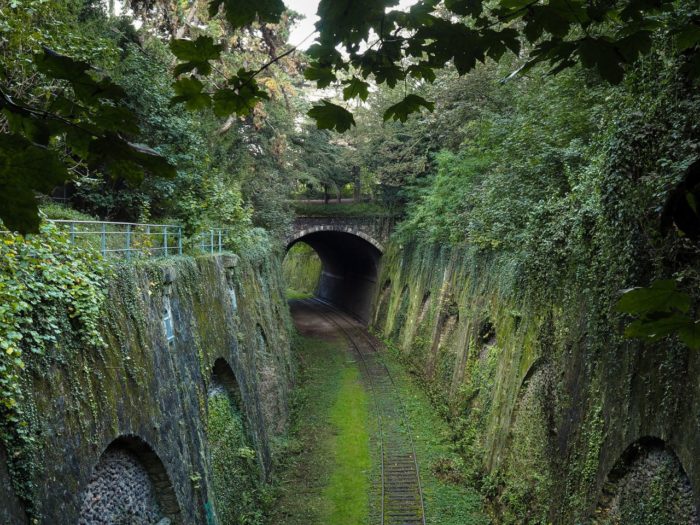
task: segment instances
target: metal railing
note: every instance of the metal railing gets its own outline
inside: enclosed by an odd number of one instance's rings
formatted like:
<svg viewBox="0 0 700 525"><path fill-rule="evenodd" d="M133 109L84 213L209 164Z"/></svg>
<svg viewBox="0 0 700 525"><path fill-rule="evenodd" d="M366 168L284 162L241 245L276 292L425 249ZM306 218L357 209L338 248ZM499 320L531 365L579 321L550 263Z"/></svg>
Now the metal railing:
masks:
<svg viewBox="0 0 700 525"><path fill-rule="evenodd" d="M197 246L200 251L204 253L211 253L209 254L221 253L225 250L228 240L228 230L220 228L215 228L207 231L201 232L197 235Z"/></svg>
<svg viewBox="0 0 700 525"><path fill-rule="evenodd" d="M49 221L68 233L70 241L77 246L89 247L97 250L105 257L119 257L127 260L138 257L153 257L175 255L183 255L183 240L182 227L175 225L130 223L124 222L85 221L65 220L51 220Z"/></svg>
<svg viewBox="0 0 700 525"><path fill-rule="evenodd" d="M190 237L186 237L181 226L169 224L145 224L139 223L49 219L46 221L54 225L67 235L70 242L78 248L91 249L99 252L103 257L118 258L128 260L135 258L176 256L195 252L211 254L220 254L232 248L232 230L221 228L215 228L197 233ZM12 233L8 231L0 231L0 235Z"/></svg>

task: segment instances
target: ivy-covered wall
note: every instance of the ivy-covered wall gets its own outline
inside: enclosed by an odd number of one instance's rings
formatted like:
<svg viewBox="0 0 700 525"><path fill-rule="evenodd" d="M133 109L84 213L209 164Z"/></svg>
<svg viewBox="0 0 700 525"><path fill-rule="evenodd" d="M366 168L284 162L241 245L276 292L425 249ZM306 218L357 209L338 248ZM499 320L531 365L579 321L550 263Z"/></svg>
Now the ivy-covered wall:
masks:
<svg viewBox="0 0 700 525"><path fill-rule="evenodd" d="M286 429L287 401L292 372L289 342L290 326L277 255L263 252L251 256L185 257L116 267L105 280L106 299L100 308L98 328L105 345L86 345L77 334L83 329L72 319L70 308L65 308L58 322L62 330L58 338L41 354L24 353L21 377L21 417L30 437L17 441L5 430L6 455L16 458L5 463L5 451L0 448L0 477L3 487L0 523L78 523L83 494L105 450L124 441L127 453L141 459L161 499L161 512L182 525L224 523L218 515L229 517L232 511L223 508L227 496L215 483L216 472L226 468L221 463L232 457L234 469L242 457L248 469L239 473L252 478L241 482L253 485L264 480L271 468L271 440ZM214 363L231 371L235 405L216 403ZM220 422L234 421L246 435L230 454L218 440L228 427ZM260 502L241 503L240 512L248 512ZM168 338L168 317L173 327ZM231 416L221 410L230 405Z"/></svg>
<svg viewBox="0 0 700 525"><path fill-rule="evenodd" d="M566 280L544 300L537 299L537 290L525 289L507 258L488 257L469 247L444 247L393 242L386 253L375 303L374 328L399 348L406 362L422 379L436 406L451 423L454 447L464 456L468 477L489 499L496 523L587 523L656 524L697 523L700 500L700 420L697 416L700 403L700 355L671 339L647 345L621 338L621 317L611 313L616 294L601 282L598 290L580 284L595 279ZM591 277L605 274L590 260Z"/></svg>

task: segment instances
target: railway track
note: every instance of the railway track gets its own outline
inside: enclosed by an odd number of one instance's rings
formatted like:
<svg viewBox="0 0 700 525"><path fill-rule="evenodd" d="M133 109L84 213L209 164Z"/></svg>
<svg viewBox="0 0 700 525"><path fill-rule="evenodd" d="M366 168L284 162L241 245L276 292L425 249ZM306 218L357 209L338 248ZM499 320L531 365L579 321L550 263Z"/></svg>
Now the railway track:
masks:
<svg viewBox="0 0 700 525"><path fill-rule="evenodd" d="M379 345L356 320L332 306L317 299L299 301L336 326L346 337L358 358L363 379L367 385L376 418L376 425L373 434L376 467L373 474L373 495L370 507L370 525L425 525L425 512L418 464L411 432L403 403L389 371L378 355Z"/></svg>

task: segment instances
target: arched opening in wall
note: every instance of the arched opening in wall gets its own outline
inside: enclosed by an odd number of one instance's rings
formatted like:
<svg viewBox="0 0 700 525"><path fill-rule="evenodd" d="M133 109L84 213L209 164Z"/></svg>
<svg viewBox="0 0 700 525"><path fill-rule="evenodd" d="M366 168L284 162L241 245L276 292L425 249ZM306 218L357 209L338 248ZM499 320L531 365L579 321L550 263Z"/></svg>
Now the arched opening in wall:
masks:
<svg viewBox="0 0 700 525"><path fill-rule="evenodd" d="M306 244L314 250L321 262L321 271L315 291L316 296L353 315L365 323L369 321L378 275L379 262L382 255L379 243L360 233L327 229L320 229L304 233L290 242L287 248L290 252L299 241Z"/></svg>
<svg viewBox="0 0 700 525"><path fill-rule="evenodd" d="M207 400L207 422L206 431L208 442L209 462L212 475L213 501L219 525L231 525L247 522L263 505L260 498L263 475L262 461L255 449L253 436L243 409L242 395L234 373L229 365L222 357L215 361L209 386Z"/></svg>
<svg viewBox="0 0 700 525"><path fill-rule="evenodd" d="M484 345L489 345L495 343L496 336L496 332L495 327L490 320L487 318L480 323L478 333L479 342Z"/></svg>
<svg viewBox="0 0 700 525"><path fill-rule="evenodd" d="M179 505L167 472L159 457L145 441L136 436L122 436L111 443L103 453L94 469L90 480L82 495L82 500L79 525L110 525L119 524L148 525L161 523L182 524Z"/></svg>
<svg viewBox="0 0 700 525"><path fill-rule="evenodd" d="M486 318L478 324L477 341L479 355L479 359L483 361L487 358L491 349L496 344L496 332L495 327L489 318Z"/></svg>
<svg viewBox="0 0 700 525"><path fill-rule="evenodd" d="M515 522L532 522L540 519L545 520L551 505L552 481L552 439L554 434L553 409L554 402L553 375L552 367L544 360L536 360L530 367L521 383L511 416L509 431L505 448L505 460L502 466L504 483L498 497L500 505L510 513L516 513Z"/></svg>
<svg viewBox="0 0 700 525"><path fill-rule="evenodd" d="M256 342L258 350L261 354L268 353L268 345L267 338L263 329L260 324L256 324Z"/></svg>
<svg viewBox="0 0 700 525"><path fill-rule="evenodd" d="M322 265L320 257L312 247L304 242L296 242L287 252L284 259L282 267L284 280L286 285L287 299L302 299L312 297L316 294L321 275Z"/></svg>
<svg viewBox="0 0 700 525"><path fill-rule="evenodd" d="M692 486L676 454L660 439L653 437L644 437L635 442L626 449L612 468L605 481L592 521L596 525L696 525L700 522L698 518L698 511L694 504Z"/></svg>
<svg viewBox="0 0 700 525"><path fill-rule="evenodd" d="M457 304L453 299L445 302L438 315L438 319L434 329L430 353L429 367L428 368L430 375L434 372L438 355L441 349L445 347L450 338L455 331L459 321L459 308Z"/></svg>

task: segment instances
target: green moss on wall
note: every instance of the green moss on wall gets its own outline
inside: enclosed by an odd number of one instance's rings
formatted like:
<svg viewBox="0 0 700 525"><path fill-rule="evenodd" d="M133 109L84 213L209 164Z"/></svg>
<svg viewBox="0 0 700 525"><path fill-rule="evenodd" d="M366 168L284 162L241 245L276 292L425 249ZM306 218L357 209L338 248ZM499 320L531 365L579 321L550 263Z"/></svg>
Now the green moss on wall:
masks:
<svg viewBox="0 0 700 525"><path fill-rule="evenodd" d="M49 342L45 352L28 352L19 381L22 391L20 406L26 421L23 427L30 438L19 455L8 445L9 473L22 504L39 523L78 522L81 492L102 452L119 436L137 435L152 447L165 466L178 498L184 524L203 524L210 509L214 476L208 465L207 392L214 362L223 357L231 366L241 391L241 418L247 422L253 467L260 479L268 477L272 463L270 442L286 429L288 392L293 378L289 345L290 321L283 293L279 254L268 248L240 256L170 258L113 266L109 277L97 291L107 299L96 307L91 326L96 327L105 345L88 344L77 320L86 313L69 309L80 301L56 299L56 322L48 331L56 339ZM162 316L168 303L174 329L174 339L167 341ZM39 298L34 306L41 311L51 304ZM259 346L259 329L265 332L266 348ZM52 240L36 238L50 247ZM250 510L261 501L252 499Z"/></svg>
<svg viewBox="0 0 700 525"><path fill-rule="evenodd" d="M406 365L420 378L438 413L450 423L452 444L462 457L465 482L477 488L488 498L496 523L577 523L589 521L601 497L606 477L628 443L648 434L670 442L692 481L700 472L691 450L700 451L695 435L700 429L692 408L700 405L700 390L687 378L700 369L699 358L673 344L646 347L623 340L611 312L614 289L620 288L619 274L594 294L581 284L595 278L593 273L572 277L555 292L524 288L508 258L485 254L467 246L451 248L407 243L391 243L385 255L379 282L389 284L377 290L374 329L393 341ZM672 505L675 497L663 492L663 503Z"/></svg>

